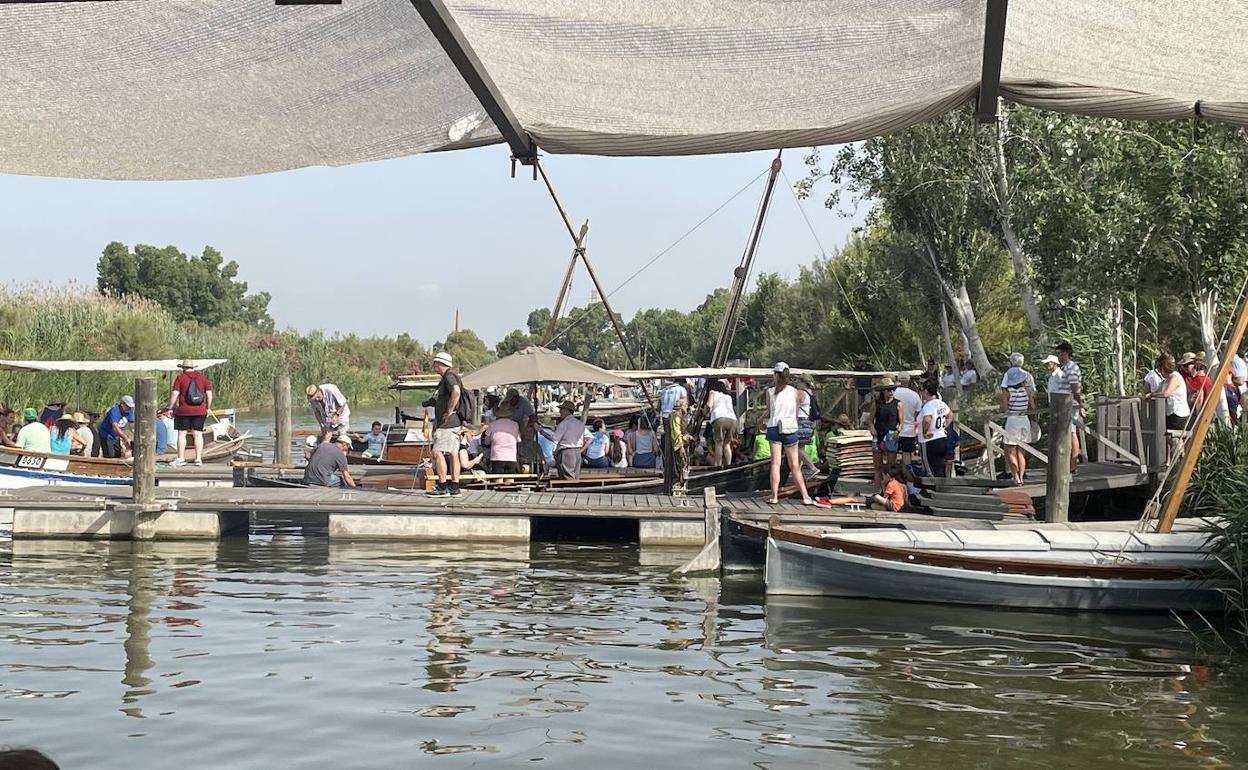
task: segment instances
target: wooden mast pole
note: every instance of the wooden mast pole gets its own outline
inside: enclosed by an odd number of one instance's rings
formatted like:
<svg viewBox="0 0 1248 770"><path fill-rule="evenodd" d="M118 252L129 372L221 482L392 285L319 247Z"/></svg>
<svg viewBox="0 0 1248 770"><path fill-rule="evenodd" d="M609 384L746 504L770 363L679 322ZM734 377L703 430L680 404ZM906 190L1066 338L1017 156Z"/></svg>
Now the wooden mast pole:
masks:
<svg viewBox="0 0 1248 770"><path fill-rule="evenodd" d="M566 297L569 290L574 269L580 255L584 248L584 243L588 230L587 220L581 227L579 235L574 237L575 246L571 254L551 316L543 340L543 347L549 346L554 337L558 320L561 314Z"/></svg>
<svg viewBox="0 0 1248 770"><path fill-rule="evenodd" d="M1232 332L1212 383L1211 397L1206 399L1199 412L1185 451L1177 478L1166 500L1157 528L1157 532L1166 533L1171 531L1202 450L1210 424L1221 400L1222 389L1230 371L1235 352L1239 349L1248 325L1248 301L1241 297L1241 302Z"/></svg>
<svg viewBox="0 0 1248 770"><path fill-rule="evenodd" d="M534 160L534 166L543 181L568 232L574 243L573 259L579 256L589 274L614 330L628 360L631 369L638 370L633 353L628 344L618 318L611 307L607 293L593 267L583 243L584 233L587 229L587 222L582 229L582 234L579 238L570 219L545 171L544 167L539 160ZM648 388L643 381L638 381L647 402L652 409L656 408ZM546 339L547 345L552 339ZM570 268L567 275L570 279ZM553 335L553 330L548 337Z"/></svg>

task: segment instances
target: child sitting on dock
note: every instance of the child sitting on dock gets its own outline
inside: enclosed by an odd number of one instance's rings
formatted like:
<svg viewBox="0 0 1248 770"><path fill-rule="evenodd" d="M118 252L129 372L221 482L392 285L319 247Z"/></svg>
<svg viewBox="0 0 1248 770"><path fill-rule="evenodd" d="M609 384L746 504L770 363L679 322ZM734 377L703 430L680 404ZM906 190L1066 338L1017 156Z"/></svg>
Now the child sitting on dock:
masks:
<svg viewBox="0 0 1248 770"><path fill-rule="evenodd" d="M904 473L900 465L893 464L888 467L882 493L873 495L868 502L873 510L897 512L904 510L907 499L907 492L904 480Z"/></svg>

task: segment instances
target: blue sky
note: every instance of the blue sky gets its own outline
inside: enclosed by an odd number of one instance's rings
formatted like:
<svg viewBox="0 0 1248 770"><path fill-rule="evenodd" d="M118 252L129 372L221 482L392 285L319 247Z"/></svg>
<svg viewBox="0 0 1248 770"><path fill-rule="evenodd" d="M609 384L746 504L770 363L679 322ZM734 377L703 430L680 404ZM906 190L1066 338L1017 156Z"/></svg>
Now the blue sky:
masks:
<svg viewBox="0 0 1248 770"><path fill-rule="evenodd" d="M523 322L531 308L552 305L572 245L541 183L520 167L511 179L507 149L496 146L336 168L313 168L254 177L192 182L103 182L0 175L0 199L4 199L3 280L8 283L94 283L96 260L107 241L169 245L197 254L209 243L237 262L251 289L273 294L270 309L279 326L365 334L409 333L427 343L440 339L452 328L455 309L490 345ZM769 166L773 152L678 158L609 158L549 155L543 162L575 224L590 219L589 254L610 291ZM728 285L743 249L765 180L759 180L611 300L626 317L641 307L692 308L716 287ZM820 252L782 177L755 268L790 275ZM855 223L811 199L802 203L825 248L835 250ZM785 151L785 171L793 181L805 173L802 149ZM591 291L588 276L578 270L571 301L584 305Z"/></svg>

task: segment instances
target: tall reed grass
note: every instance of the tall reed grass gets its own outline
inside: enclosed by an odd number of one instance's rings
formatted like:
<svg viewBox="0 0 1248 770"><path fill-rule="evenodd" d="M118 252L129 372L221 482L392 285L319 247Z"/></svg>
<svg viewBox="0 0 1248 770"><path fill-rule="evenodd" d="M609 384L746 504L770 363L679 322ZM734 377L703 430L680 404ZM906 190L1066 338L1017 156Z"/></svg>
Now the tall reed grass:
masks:
<svg viewBox="0 0 1248 770"><path fill-rule="evenodd" d="M1248 421L1244 421L1238 428L1216 424L1211 429L1199 460L1194 478L1185 495L1183 507L1185 514L1208 517L1214 522L1210 527L1217 577L1227 586L1223 589L1227 613L1222 622L1210 622L1200 636L1213 638L1217 646L1248 655Z"/></svg>
<svg viewBox="0 0 1248 770"><path fill-rule="evenodd" d="M290 374L295 395L308 383L334 381L355 404L388 402L391 374L428 366L428 352L414 340L328 336L318 331L303 335L292 331L268 334L240 325L207 327L192 323L177 323L160 305L138 298L105 296L88 287L72 284L65 286L33 285L0 289L0 359L76 359L226 358L228 362L210 370L216 404L231 406L264 406L272 404L272 378L283 371ZM50 399L74 400L75 378L71 373L43 374L0 371L0 402L12 407L38 406ZM81 380L83 408L102 408L133 390L134 373L83 373ZM160 373L160 385L168 387L172 375Z"/></svg>

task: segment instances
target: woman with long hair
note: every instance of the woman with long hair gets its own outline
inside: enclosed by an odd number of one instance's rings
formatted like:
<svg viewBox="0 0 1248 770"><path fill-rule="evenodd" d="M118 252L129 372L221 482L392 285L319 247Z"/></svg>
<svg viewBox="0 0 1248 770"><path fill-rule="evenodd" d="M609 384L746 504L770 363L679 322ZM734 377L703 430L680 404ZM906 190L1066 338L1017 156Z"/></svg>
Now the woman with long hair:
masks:
<svg viewBox="0 0 1248 770"><path fill-rule="evenodd" d="M771 488L770 502L774 504L778 502L782 458L787 460L790 473L795 479L804 505L816 505L807 489L798 452L798 422L799 400L805 398L804 393L790 384L790 372L787 363L779 362L773 366L773 386L767 390L769 417L766 430L771 452L770 476Z"/></svg>

